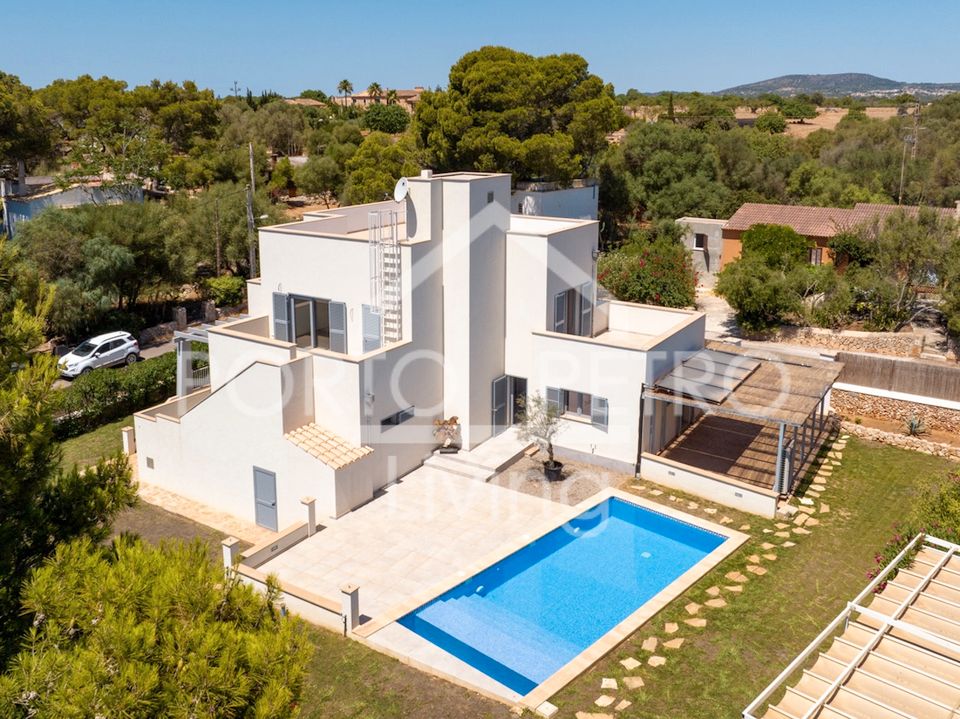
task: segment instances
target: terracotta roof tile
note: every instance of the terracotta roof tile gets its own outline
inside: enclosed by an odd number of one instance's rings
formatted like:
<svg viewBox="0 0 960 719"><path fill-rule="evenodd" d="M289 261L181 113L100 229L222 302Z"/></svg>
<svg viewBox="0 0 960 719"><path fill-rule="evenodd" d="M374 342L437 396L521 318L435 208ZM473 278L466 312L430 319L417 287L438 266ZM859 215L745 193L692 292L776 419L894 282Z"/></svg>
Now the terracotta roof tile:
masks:
<svg viewBox="0 0 960 719"><path fill-rule="evenodd" d="M315 423L309 423L293 430L285 435L286 439L320 460L335 470L346 466L372 453L373 449L367 446L355 446L349 443L344 439Z"/></svg>
<svg viewBox="0 0 960 719"><path fill-rule="evenodd" d="M853 208L816 207L795 205L784 205L757 203L744 203L727 222L723 229L744 231L756 224L777 224L789 226L801 234L810 237L832 237L839 232L853 228L876 219L882 219L898 210L904 210L908 215L916 216L920 208L916 206L899 206L891 204L867 203L859 203ZM934 208L943 219L960 219L960 212L952 208Z"/></svg>

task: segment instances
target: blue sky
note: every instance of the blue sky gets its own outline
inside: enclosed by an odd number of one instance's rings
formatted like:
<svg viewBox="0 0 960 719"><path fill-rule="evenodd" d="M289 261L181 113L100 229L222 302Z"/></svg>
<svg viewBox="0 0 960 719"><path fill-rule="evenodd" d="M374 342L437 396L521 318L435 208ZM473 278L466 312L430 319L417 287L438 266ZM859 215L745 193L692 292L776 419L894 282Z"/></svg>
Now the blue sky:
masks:
<svg viewBox="0 0 960 719"><path fill-rule="evenodd" d="M424 0L261 1L183 0L108 2L101 0L6 1L0 15L4 46L0 68L37 87L59 77L106 74L139 85L153 78L193 81L227 95L234 81L257 92L266 88L292 95L307 87L333 91L339 79L348 78L358 90L375 81L388 88L445 85L449 66L464 53L486 44L502 44L534 54L575 51L587 58L593 71L618 88L714 90L788 73L866 72L903 81L960 82L960 53L955 49L959 14L956 0L917 0L913 3L806 0L791 2L740 0L580 1Z"/></svg>

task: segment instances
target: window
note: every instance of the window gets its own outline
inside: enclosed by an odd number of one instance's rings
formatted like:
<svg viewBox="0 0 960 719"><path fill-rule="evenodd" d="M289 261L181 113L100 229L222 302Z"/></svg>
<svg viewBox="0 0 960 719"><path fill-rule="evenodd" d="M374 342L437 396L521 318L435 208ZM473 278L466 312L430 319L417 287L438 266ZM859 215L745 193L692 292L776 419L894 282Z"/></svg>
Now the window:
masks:
<svg viewBox="0 0 960 719"><path fill-rule="evenodd" d="M346 309L344 303L310 297L273 293L274 338L295 343L298 347L326 349L336 352L346 352Z"/></svg>
<svg viewBox="0 0 960 719"><path fill-rule="evenodd" d="M707 235L703 233L694 233L694 249L698 250L702 250L706 249L707 243Z"/></svg>
<svg viewBox="0 0 960 719"><path fill-rule="evenodd" d="M401 424L411 419L415 416L415 408L411 406L388 416L381 420L381 426L382 430Z"/></svg>
<svg viewBox="0 0 960 719"><path fill-rule="evenodd" d="M823 256L822 258L823 249L818 247L816 248L810 248L810 265L822 265Z"/></svg>
<svg viewBox="0 0 960 719"><path fill-rule="evenodd" d="M494 192L490 190L487 194L487 203L489 204L494 202Z"/></svg>
<svg viewBox="0 0 960 719"><path fill-rule="evenodd" d="M609 420L609 411L608 402L605 398L581 392L547 387L546 392L547 405L562 416L582 418L588 418L593 426L604 431L608 430Z"/></svg>
<svg viewBox="0 0 960 719"><path fill-rule="evenodd" d="M592 336L592 322L593 296L592 283L588 282L577 288L572 288L556 294L554 298L554 316L553 331L558 333L585 336Z"/></svg>

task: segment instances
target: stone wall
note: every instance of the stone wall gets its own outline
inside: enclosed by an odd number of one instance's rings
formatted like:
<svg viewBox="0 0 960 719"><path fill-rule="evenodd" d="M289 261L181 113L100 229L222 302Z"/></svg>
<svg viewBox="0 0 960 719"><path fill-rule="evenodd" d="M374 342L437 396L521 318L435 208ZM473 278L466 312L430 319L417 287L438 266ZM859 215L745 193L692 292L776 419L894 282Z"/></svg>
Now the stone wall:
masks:
<svg viewBox="0 0 960 719"><path fill-rule="evenodd" d="M922 334L910 332L866 332L845 330L839 331L819 328L783 326L773 336L763 338L769 341L806 346L811 346L834 350L854 352L864 352L905 357L919 357L924 347L924 338Z"/></svg>
<svg viewBox="0 0 960 719"><path fill-rule="evenodd" d="M936 456L943 457L960 462L960 448L948 444L934 442L920 438L871 428L856 424L852 422L842 421L841 428L845 432L863 439L872 440L893 446Z"/></svg>
<svg viewBox="0 0 960 719"><path fill-rule="evenodd" d="M940 430L960 434L960 411L924 404L834 389L831 394L831 408L845 419L850 420L863 416L900 423L901 424L913 416L921 417L927 429Z"/></svg>

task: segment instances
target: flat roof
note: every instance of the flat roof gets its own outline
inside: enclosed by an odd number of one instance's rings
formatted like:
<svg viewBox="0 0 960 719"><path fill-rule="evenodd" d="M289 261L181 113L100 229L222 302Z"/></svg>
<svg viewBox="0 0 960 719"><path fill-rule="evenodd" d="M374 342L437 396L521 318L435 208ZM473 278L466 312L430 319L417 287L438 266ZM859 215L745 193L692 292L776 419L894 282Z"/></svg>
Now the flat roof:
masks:
<svg viewBox="0 0 960 719"><path fill-rule="evenodd" d="M644 392L644 397L697 407L708 412L799 426L804 424L836 380L843 367L842 363L802 359L786 359L767 353L749 352L733 345L710 341L705 349L695 353L656 382L653 388Z"/></svg>

